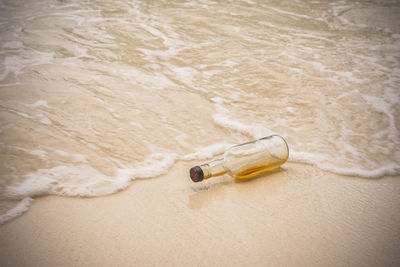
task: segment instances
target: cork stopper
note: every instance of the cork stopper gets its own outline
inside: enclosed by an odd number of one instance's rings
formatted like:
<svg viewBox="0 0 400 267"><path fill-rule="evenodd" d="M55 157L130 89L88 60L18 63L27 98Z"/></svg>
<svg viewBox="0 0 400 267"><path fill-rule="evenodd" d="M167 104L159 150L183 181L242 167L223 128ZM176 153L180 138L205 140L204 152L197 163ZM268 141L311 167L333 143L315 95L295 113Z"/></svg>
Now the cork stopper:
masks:
<svg viewBox="0 0 400 267"><path fill-rule="evenodd" d="M204 174L202 168L199 166L195 166L190 169L190 176L193 182L199 182L203 180L204 178Z"/></svg>

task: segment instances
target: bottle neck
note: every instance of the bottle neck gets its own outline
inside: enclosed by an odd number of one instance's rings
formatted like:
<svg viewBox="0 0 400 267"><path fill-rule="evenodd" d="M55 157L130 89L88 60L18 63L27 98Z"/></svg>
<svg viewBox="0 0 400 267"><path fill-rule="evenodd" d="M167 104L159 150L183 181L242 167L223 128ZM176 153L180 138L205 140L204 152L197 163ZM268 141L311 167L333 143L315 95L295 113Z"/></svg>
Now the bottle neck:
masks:
<svg viewBox="0 0 400 267"><path fill-rule="evenodd" d="M206 164L200 165L204 175L204 179L211 178L209 177L219 176L224 174L228 172L224 166L224 159L217 159L219 160L215 160Z"/></svg>

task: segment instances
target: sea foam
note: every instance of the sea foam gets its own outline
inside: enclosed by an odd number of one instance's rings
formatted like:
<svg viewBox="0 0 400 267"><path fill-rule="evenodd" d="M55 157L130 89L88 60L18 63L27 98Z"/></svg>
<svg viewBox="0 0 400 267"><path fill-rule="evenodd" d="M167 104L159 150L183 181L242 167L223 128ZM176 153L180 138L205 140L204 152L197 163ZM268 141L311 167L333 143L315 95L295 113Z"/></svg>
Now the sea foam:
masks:
<svg viewBox="0 0 400 267"><path fill-rule="evenodd" d="M350 176L355 176L369 178L379 178L385 176L393 176L400 175L400 165L395 162L386 163L379 167L374 169L365 169L357 166L347 167L342 167L335 164L336 160L327 154L316 152L308 152L296 151L291 148L289 143L289 162L293 162L309 164L317 167L322 170L327 171L341 175ZM223 127L251 136L255 139L258 139L264 136L270 135L274 132L262 125L254 123L248 125L228 117L226 112L214 114L214 122Z"/></svg>
<svg viewBox="0 0 400 267"><path fill-rule="evenodd" d="M341 175L350 176L355 176L367 178L379 178L385 176L393 176L400 175L400 165L394 163L390 163L385 165L378 168L369 170L355 167L349 168L339 167L329 163L331 160L329 156L324 154L319 153L299 152L294 151L290 151L290 155L288 161L293 162L309 164L317 167L322 170L334 173Z"/></svg>
<svg viewBox="0 0 400 267"><path fill-rule="evenodd" d="M29 197L25 197L27 198L22 199L15 207L9 210L5 213L0 215L0 225L18 216L19 216L28 210L31 205L33 201L33 199Z"/></svg>
<svg viewBox="0 0 400 267"><path fill-rule="evenodd" d="M102 173L88 165L78 164L59 166L48 169L40 169L35 172L27 174L24 180L20 183L5 187L5 189L2 193L2 198L11 200L21 200L16 206L0 216L0 224L10 220L18 216L27 211L32 202L34 197L51 194L54 195L88 197L94 197L112 194L126 188L133 179L143 179L156 177L167 173L174 163L178 160L188 161L193 160L206 160L222 153L233 144L225 143L217 143L200 149L195 152L180 156L175 153L153 153L147 157L144 161L138 163L132 168L127 167L118 169L113 176L109 176Z"/></svg>

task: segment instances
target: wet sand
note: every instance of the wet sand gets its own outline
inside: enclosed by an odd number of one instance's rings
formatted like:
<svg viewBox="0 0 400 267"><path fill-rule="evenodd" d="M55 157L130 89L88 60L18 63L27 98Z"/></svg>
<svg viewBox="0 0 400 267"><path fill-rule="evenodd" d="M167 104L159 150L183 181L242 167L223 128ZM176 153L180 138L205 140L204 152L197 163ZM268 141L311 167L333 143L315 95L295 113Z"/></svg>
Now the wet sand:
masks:
<svg viewBox="0 0 400 267"><path fill-rule="evenodd" d="M195 185L188 176L188 169L198 162L178 162L166 175L153 179L133 181L128 189L110 196L94 198L67 198L55 196L38 197L28 212L0 227L0 266L7 266L400 266L400 260L400 177L386 177L379 179L369 179L341 176L321 171L311 166L292 163L285 164L282 169L245 182L236 182L227 176L211 179Z"/></svg>

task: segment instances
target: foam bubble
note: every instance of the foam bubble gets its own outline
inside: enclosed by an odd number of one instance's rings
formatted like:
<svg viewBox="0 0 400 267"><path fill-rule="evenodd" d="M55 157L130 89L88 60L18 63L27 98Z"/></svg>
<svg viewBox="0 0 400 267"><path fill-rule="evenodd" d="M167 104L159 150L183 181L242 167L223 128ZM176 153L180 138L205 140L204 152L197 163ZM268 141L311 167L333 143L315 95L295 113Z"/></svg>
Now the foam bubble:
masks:
<svg viewBox="0 0 400 267"><path fill-rule="evenodd" d="M139 25L145 30L154 36L160 38L167 49L166 51L160 50L147 50L145 53L151 57L156 56L162 56L167 58L175 55L180 51L180 47L184 45L183 41L179 39L179 35L171 29L165 25L150 25L146 22Z"/></svg>
<svg viewBox="0 0 400 267"><path fill-rule="evenodd" d="M146 160L138 164L134 168L130 169L123 169L118 172L128 174L134 179L139 179L147 178L156 177L166 173L169 169L174 163L178 157L176 153L169 153L163 152L165 153L157 152L159 153L154 153L149 156Z"/></svg>
<svg viewBox="0 0 400 267"><path fill-rule="evenodd" d="M317 167L322 170L330 172L341 175L350 176L354 176L368 178L379 178L385 176L393 176L400 175L400 165L395 163L389 163L383 166L374 169L368 170L360 168L352 167L339 167L331 164L331 158L327 155L319 153L298 152L291 150L288 162L293 162L309 164Z"/></svg>
<svg viewBox="0 0 400 267"><path fill-rule="evenodd" d="M0 215L0 225L6 222L11 220L16 217L19 216L28 210L33 201L33 199L29 197L25 197L27 198L22 199L15 207L9 210L5 213Z"/></svg>
<svg viewBox="0 0 400 267"><path fill-rule="evenodd" d="M229 148L233 145L232 144L226 143L217 143L209 146L198 149L196 152L185 155L180 159L185 160L202 160L209 159L215 156L223 153Z"/></svg>
<svg viewBox="0 0 400 267"><path fill-rule="evenodd" d="M311 17L310 16L296 13L281 9L272 7L268 7L268 9L272 10L278 13L285 15L287 15L300 18L309 19L315 19Z"/></svg>
<svg viewBox="0 0 400 267"><path fill-rule="evenodd" d="M41 107L45 107L47 108L49 107L47 101L45 100L39 100L34 103L32 104L26 104L26 106L33 108Z"/></svg>
<svg viewBox="0 0 400 267"><path fill-rule="evenodd" d="M269 129L260 124L256 123L254 123L247 125L238 121L231 119L228 117L222 114L215 114L213 117L214 122L219 125L223 127L243 133L251 136L255 139L257 139L273 134L273 132Z"/></svg>
<svg viewBox="0 0 400 267"><path fill-rule="evenodd" d="M55 53L53 52L50 53L46 52L42 52L34 50L30 52L25 55L16 55L6 56L3 61L3 65L4 71L0 75L0 81L4 80L9 74L14 74L14 76L20 75L24 70L29 68L29 67L48 63L53 60Z"/></svg>
<svg viewBox="0 0 400 267"><path fill-rule="evenodd" d="M217 97L219 96L215 97L214 97L210 99L211 101L217 104L229 103L230 101L225 99L221 97Z"/></svg>

